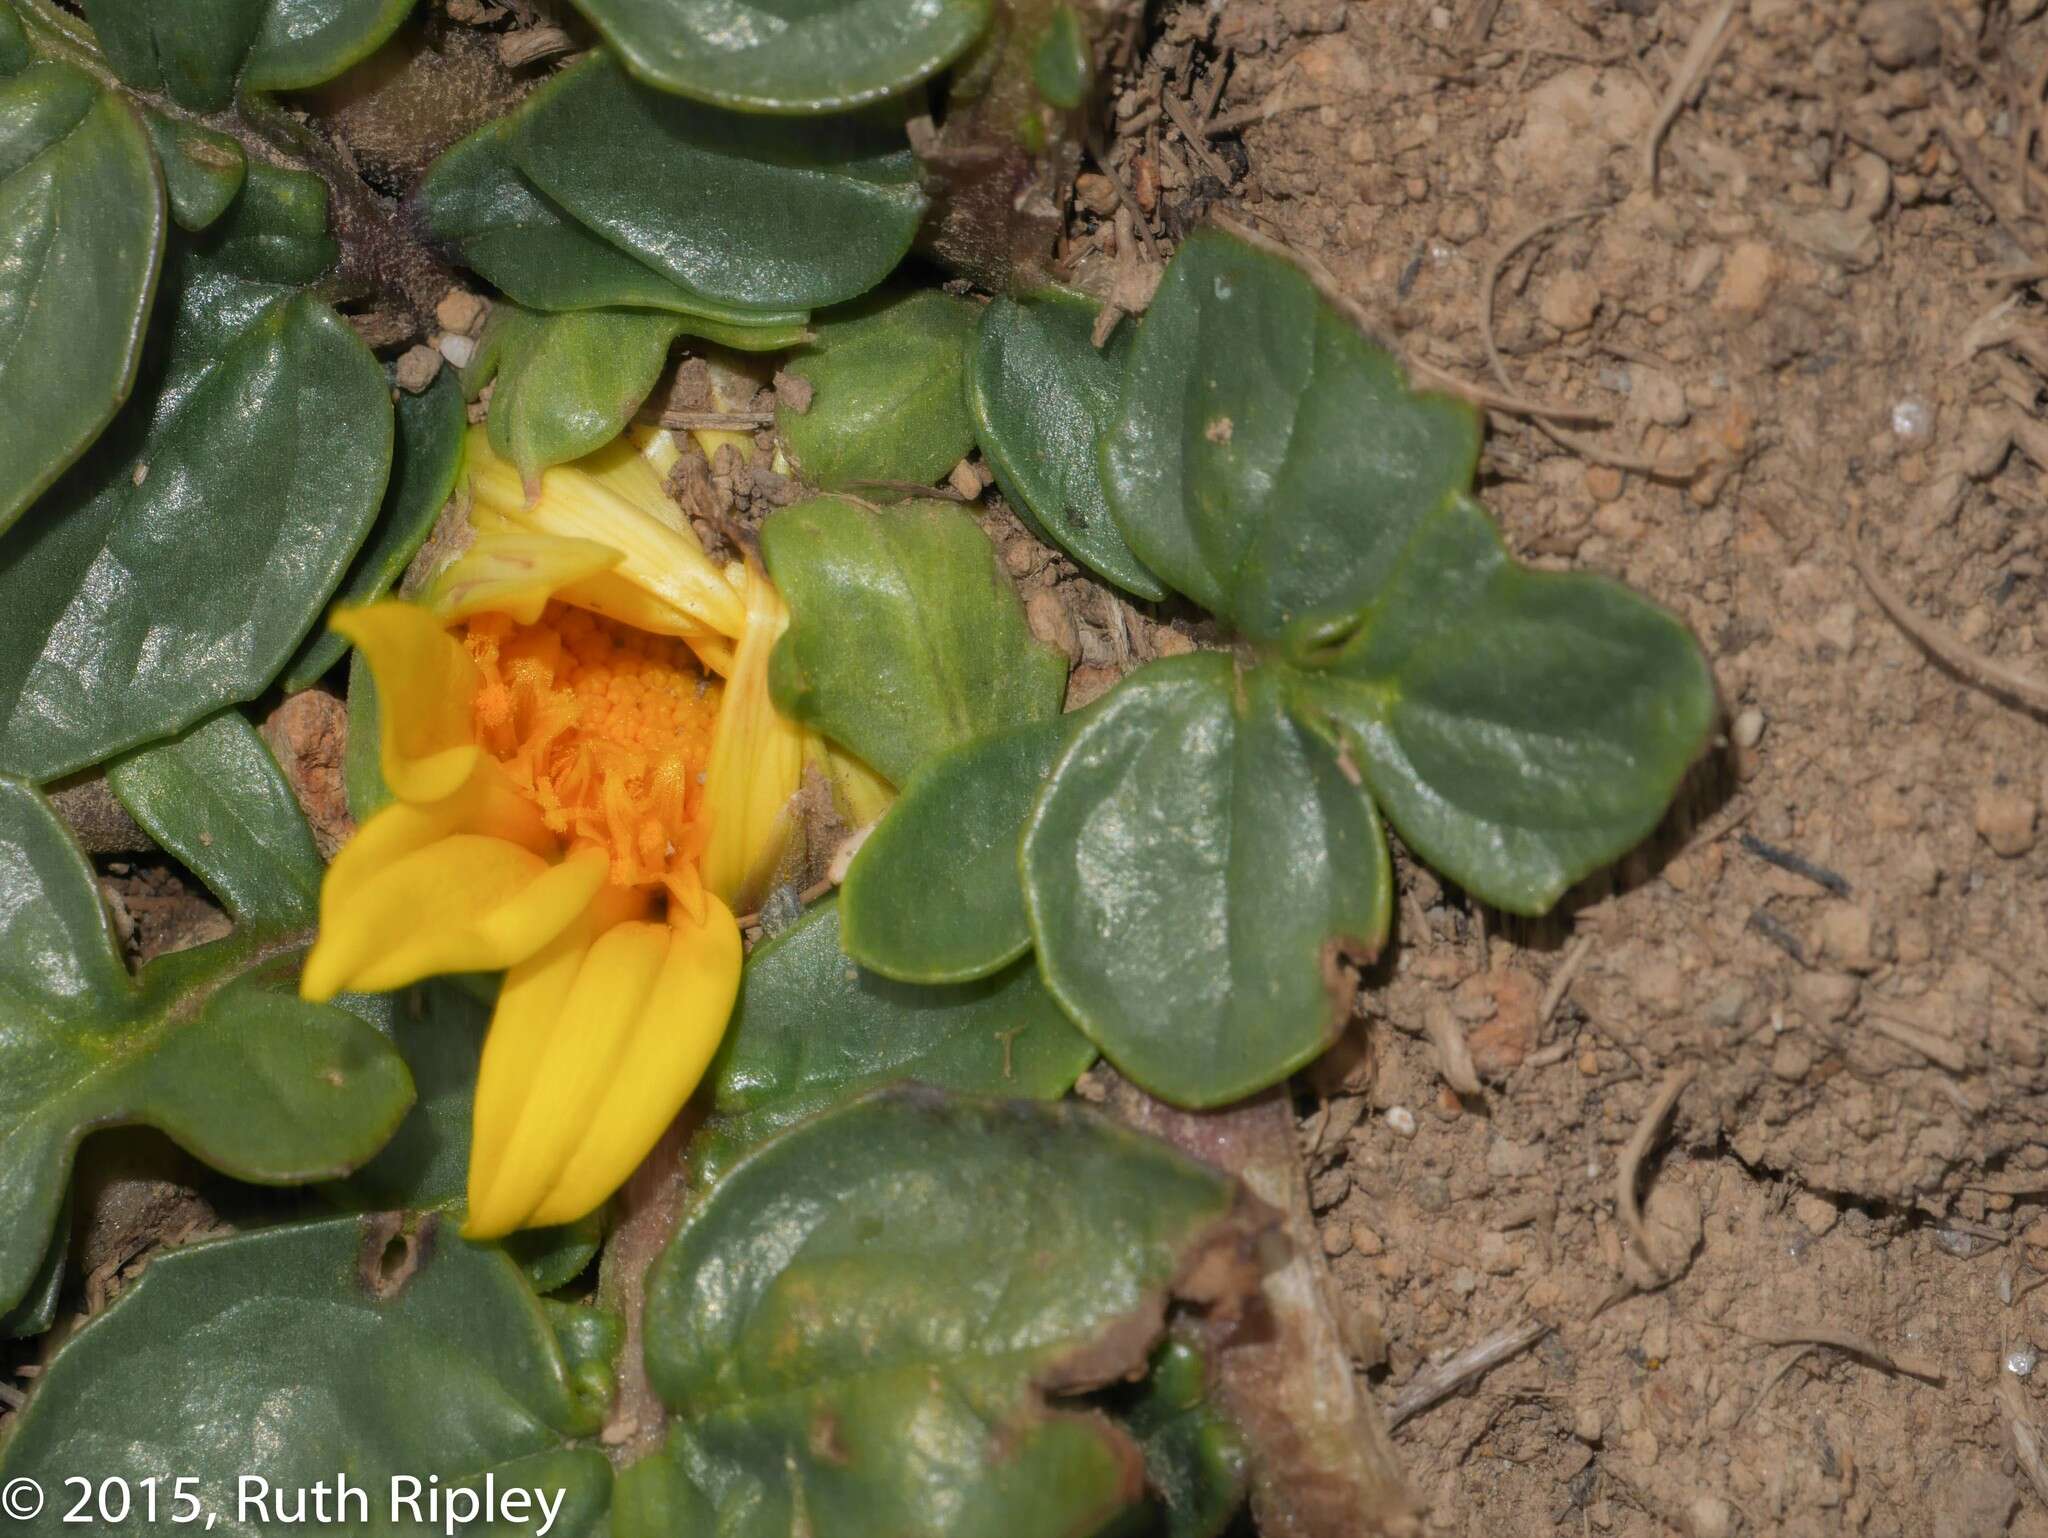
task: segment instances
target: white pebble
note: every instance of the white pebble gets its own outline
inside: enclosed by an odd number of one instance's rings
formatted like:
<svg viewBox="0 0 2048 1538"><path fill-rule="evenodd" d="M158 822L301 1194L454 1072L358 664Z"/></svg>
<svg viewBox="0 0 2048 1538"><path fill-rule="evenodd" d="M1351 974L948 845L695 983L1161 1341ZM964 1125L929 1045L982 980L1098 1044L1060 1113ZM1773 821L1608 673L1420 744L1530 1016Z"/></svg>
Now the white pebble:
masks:
<svg viewBox="0 0 2048 1538"><path fill-rule="evenodd" d="M474 339L455 333L444 333L436 341L437 348L448 364L459 369L467 367L473 357L476 345Z"/></svg>
<svg viewBox="0 0 2048 1538"><path fill-rule="evenodd" d="M1737 746L1746 749L1755 747L1763 735L1766 719L1762 711L1751 705L1738 712L1732 725L1732 737Z"/></svg>
<svg viewBox="0 0 2048 1538"><path fill-rule="evenodd" d="M1891 412L1891 429L1895 437L1910 444L1923 444L1931 438L1933 427L1933 411L1927 403L1919 399L1908 397L1895 402Z"/></svg>
<svg viewBox="0 0 2048 1538"><path fill-rule="evenodd" d="M2017 1347L2010 1351L2005 1358L2005 1369L2015 1376L2023 1378L2031 1375L2037 1363L2038 1358L2035 1349L2030 1346Z"/></svg>
<svg viewBox="0 0 2048 1538"><path fill-rule="evenodd" d="M1413 1112L1406 1107L1397 1105L1387 1109L1384 1114L1387 1125L1401 1138L1413 1138L1417 1131L1417 1123Z"/></svg>

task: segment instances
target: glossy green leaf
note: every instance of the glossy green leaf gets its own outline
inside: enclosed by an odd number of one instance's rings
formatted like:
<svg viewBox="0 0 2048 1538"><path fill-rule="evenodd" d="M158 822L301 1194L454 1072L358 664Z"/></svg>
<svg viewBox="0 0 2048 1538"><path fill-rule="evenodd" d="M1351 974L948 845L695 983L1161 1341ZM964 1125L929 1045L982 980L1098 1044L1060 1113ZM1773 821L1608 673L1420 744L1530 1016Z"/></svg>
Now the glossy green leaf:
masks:
<svg viewBox="0 0 2048 1538"><path fill-rule="evenodd" d="M357 553L333 598L334 605L367 603L387 594L396 584L433 529L444 506L453 493L462 462L467 422L462 390L450 372L445 369L418 395L401 391L395 404L395 440L392 464L381 507L369 537ZM312 686L340 660L347 643L324 625L309 637L280 680L288 694Z"/></svg>
<svg viewBox="0 0 2048 1538"><path fill-rule="evenodd" d="M455 247L462 259L520 305L541 310L629 307L674 311L728 328L714 340L752 350L772 350L802 341L807 309L772 310L721 303L682 287L636 256L583 225L533 186L511 159L511 141L517 114L487 126L452 147L435 162L416 196L421 221L434 238Z"/></svg>
<svg viewBox="0 0 2048 1538"><path fill-rule="evenodd" d="M1094 84L1092 48L1079 12L1072 6L1063 3L1053 6L1042 33L1032 53L1032 78L1039 95L1050 105L1069 111L1081 108Z"/></svg>
<svg viewBox="0 0 2048 1538"><path fill-rule="evenodd" d="M246 154L238 142L229 136L149 110L142 115L162 171L172 216L179 227L190 232L205 229L224 213L242 189L247 168Z"/></svg>
<svg viewBox="0 0 2048 1538"><path fill-rule="evenodd" d="M1522 913L1543 913L1574 881L1617 858L1655 828L1687 770L1703 750L1717 711L1712 677L1697 642L1678 619L1618 584L1589 574L1536 573L1512 561L1484 509L1459 497L1421 524L1366 624L1324 670L1307 675L1303 699L1340 726L1366 782L1405 841L1430 864L1491 904Z"/></svg>
<svg viewBox="0 0 2048 1538"><path fill-rule="evenodd" d="M771 684L777 708L841 743L896 785L927 758L997 730L1056 717L1063 701L1066 661L1034 639L992 543L968 513L940 502L910 502L882 510L823 496L778 511L762 527L762 552L770 574L791 606L792 622L771 659Z"/></svg>
<svg viewBox="0 0 2048 1538"><path fill-rule="evenodd" d="M198 243L210 266L231 276L262 284L297 285L312 282L336 265L340 247L328 230L328 194L324 182L311 172L258 164L248 166L240 193L221 217L209 225Z"/></svg>
<svg viewBox="0 0 2048 1538"><path fill-rule="evenodd" d="M11 77L27 67L33 58L24 27L19 17L10 8L0 7L0 77Z"/></svg>
<svg viewBox="0 0 2048 1538"><path fill-rule="evenodd" d="M377 1156L329 1189L338 1204L366 1209L435 1210L458 1225L465 1209L474 1094L480 1055L492 1012L489 997L461 980L435 979L386 994L345 996L341 1001L387 1036L409 1068L417 1095L411 1111ZM498 1242L520 1265L537 1291L550 1292L586 1271L603 1237L602 1212L573 1224L518 1232Z"/></svg>
<svg viewBox="0 0 2048 1538"><path fill-rule="evenodd" d="M923 987L894 983L861 969L842 953L839 908L831 901L814 908L792 929L757 948L744 970L741 996L710 1077L716 1115L692 1151L702 1181L716 1181L738 1153L825 1109L883 1084L911 1081L960 1091L1047 1100L1061 1097L1094 1060L1094 1048L1063 1016L1028 965L1011 966L995 977L956 987Z"/></svg>
<svg viewBox="0 0 2048 1538"><path fill-rule="evenodd" d="M986 976L1024 955L1031 943L1018 869L1019 837L1042 783L1060 754L1073 718L1060 718L1001 731L955 749L921 767L852 860L840 894L846 954L885 977L926 984L963 982Z"/></svg>
<svg viewBox="0 0 2048 1538"><path fill-rule="evenodd" d="M767 0L741 15L718 0L576 0L633 74L657 88L736 110L790 115L840 111L899 93L940 70L968 48L989 23L992 0Z"/></svg>
<svg viewBox="0 0 2048 1538"><path fill-rule="evenodd" d="M567 213L695 295L717 303L770 312L816 308L859 296L885 277L908 251L926 204L898 117L864 116L796 120L734 115L634 84L602 53L576 65L534 94L515 122L511 153L521 172Z"/></svg>
<svg viewBox="0 0 2048 1538"><path fill-rule="evenodd" d="M55 1323L67 1268L67 1255L72 1234L72 1205L68 1200L53 1230L36 1275L18 1302L11 1308L0 1312L0 1339L21 1339L42 1334Z"/></svg>
<svg viewBox="0 0 2048 1538"><path fill-rule="evenodd" d="M177 312L133 406L110 428L94 454L48 493L0 541L0 771L42 781L179 730L227 704L254 699L295 652L366 534L383 492L391 454L392 412L382 369L344 321L310 296L243 282L193 262L181 283L166 285Z"/></svg>
<svg viewBox="0 0 2048 1538"><path fill-rule="evenodd" d="M488 410L487 433L493 450L516 466L530 486L545 468L593 453L619 435L652 391L683 322L677 316L656 311L593 310L543 314L503 302L493 309L478 361L485 367L465 377L465 389L480 387L483 377L496 376Z"/></svg>
<svg viewBox="0 0 2048 1538"><path fill-rule="evenodd" d="M414 0L184 0L172 7L155 0L86 0L85 8L102 50L123 81L141 91L166 93L181 106L212 113L232 105L237 83L262 91L302 89L329 80L368 55L391 36L411 8Z"/></svg>
<svg viewBox="0 0 2048 1538"><path fill-rule="evenodd" d="M69 64L33 63L0 82L0 424L0 530L5 530L105 428L132 389L159 270L165 234L165 200L147 137L133 110Z"/></svg>
<svg viewBox="0 0 2048 1538"><path fill-rule="evenodd" d="M1359 334L1293 265L1217 231L1190 236L1170 265L1130 352L1119 410L1102 439L1100 460L1111 513L1133 552L1165 582L1259 641L1287 640L1298 650L1346 627L1374 600L1419 521L1470 484L1479 445L1479 415L1463 401L1412 392L1393 358Z"/></svg>
<svg viewBox="0 0 2048 1538"><path fill-rule="evenodd" d="M359 653L351 653L348 677L347 708L348 733L343 762L344 789L351 817L359 824L394 799L382 775L379 751L379 720L374 677Z"/></svg>
<svg viewBox="0 0 2048 1538"><path fill-rule="evenodd" d="M1245 1502L1249 1481L1249 1455L1239 1430L1209 1397L1206 1354L1191 1341L1171 1336L1154 1354L1150 1376L1132 1396L1124 1421L1139 1441L1161 1518L1154 1530L1163 1538L1220 1538Z"/></svg>
<svg viewBox="0 0 2048 1538"><path fill-rule="evenodd" d="M729 1173L689 1214L650 1276L646 1323L648 1375L679 1419L669 1455L718 1512L714 1530L731 1538L783 1536L827 1513L834 1538L1075 1537L1094 1533L1143 1494L1141 1464L1128 1438L1102 1415L1050 1408L1044 1394L1098 1385L1142 1366L1172 1285L1214 1250L1236 1251L1248 1234L1233 1183L1212 1169L1078 1106L957 1099L926 1088L883 1092L827 1112L763 1147Z"/></svg>
<svg viewBox="0 0 2048 1538"><path fill-rule="evenodd" d="M61 1516L76 1497L57 1498L66 1476L89 1471L93 1480L126 1481L139 1504L145 1480L158 1480L159 1525L175 1531L174 1483L183 1476L201 1514L191 1532L217 1517L220 1532L269 1538L305 1530L536 1533L551 1510L550 1538L577 1538L598 1528L610 1489L610 1467L599 1449L570 1445L595 1429L541 1306L505 1257L442 1232L414 1240L409 1270L386 1263L386 1231L354 1217L280 1227L165 1252L115 1306L69 1341L49 1364L0 1458L0 1479L38 1479L50 1494L39 1517L11 1529L22 1534L69 1534ZM488 1475L500 1503L512 1489L534 1491L538 1506L498 1507L501 1526L467 1528L444 1521L459 1492L481 1492ZM439 1516L416 1524L391 1520L393 1481L416 1480L422 1519L429 1491L440 1498ZM262 1481L270 1500L263 1510L240 1507L244 1478ZM363 1504L337 1505L338 1470ZM325 1482L328 1522L317 1519L312 1491ZM298 1491L309 1492L300 1522L289 1520Z"/></svg>
<svg viewBox="0 0 2048 1538"><path fill-rule="evenodd" d="M242 1180L289 1184L336 1176L367 1160L390 1136L413 1098L405 1067L377 1031L343 1010L299 1001L293 948L304 936L252 923L221 942L161 957L132 979L119 958L91 869L48 804L28 786L0 779L0 1312L13 1306L32 1285L56 1224L78 1143L93 1128L130 1124L154 1125L200 1159Z"/></svg>
<svg viewBox="0 0 2048 1538"><path fill-rule="evenodd" d="M828 490L859 490L869 481L930 485L945 475L973 448L974 432L963 401L962 386L967 351L979 314L977 305L937 290L923 289L879 295L819 321L814 343L786 364L786 371L811 383L814 392L804 413L778 407L776 428L803 478Z"/></svg>
<svg viewBox="0 0 2048 1538"><path fill-rule="evenodd" d="M1062 1006L1122 1072L1162 1099L1194 1108L1225 1104L1278 1081L1319 1055L1342 1030L1353 994L1337 958L1376 956L1388 930L1391 882L1387 847L1370 799L1346 775L1336 752L1288 715L1289 674L1270 666L1239 675L1229 656L1198 654L1154 662L1123 681L1071 740L1034 808L1021 845L1026 900L1041 971Z"/></svg>
<svg viewBox="0 0 2048 1538"><path fill-rule="evenodd" d="M227 710L174 738L131 754L108 767L107 780L116 797L158 844L198 873L237 921L285 929L311 928L318 920L318 893L325 869L304 817L270 750L238 711Z"/></svg>
<svg viewBox="0 0 2048 1538"><path fill-rule="evenodd" d="M965 395L980 446L1006 497L1025 511L1039 530L1090 570L1138 597L1156 601L1167 597L1166 587L1130 550L1109 512L1097 459L1097 439L1117 413L1124 369L1137 329L1127 321L1119 324L1099 349L1091 341L1099 305L1081 296L1049 288L1020 301L999 297L984 311L970 357Z"/></svg>

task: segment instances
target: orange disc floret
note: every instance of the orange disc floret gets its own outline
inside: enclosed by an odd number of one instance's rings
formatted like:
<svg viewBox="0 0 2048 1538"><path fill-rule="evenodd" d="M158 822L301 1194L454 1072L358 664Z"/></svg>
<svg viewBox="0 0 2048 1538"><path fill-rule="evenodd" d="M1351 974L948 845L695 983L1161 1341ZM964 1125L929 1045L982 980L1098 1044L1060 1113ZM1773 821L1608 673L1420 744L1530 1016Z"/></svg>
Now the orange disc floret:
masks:
<svg viewBox="0 0 2048 1538"><path fill-rule="evenodd" d="M502 614L484 613L466 622L464 640L483 677L474 708L478 738L567 847L594 845L606 850L615 886L662 888L695 918L701 916L704 895L697 865L709 836L702 789L720 702L720 686L702 672L688 646L560 603L549 603L536 623L525 626Z"/></svg>

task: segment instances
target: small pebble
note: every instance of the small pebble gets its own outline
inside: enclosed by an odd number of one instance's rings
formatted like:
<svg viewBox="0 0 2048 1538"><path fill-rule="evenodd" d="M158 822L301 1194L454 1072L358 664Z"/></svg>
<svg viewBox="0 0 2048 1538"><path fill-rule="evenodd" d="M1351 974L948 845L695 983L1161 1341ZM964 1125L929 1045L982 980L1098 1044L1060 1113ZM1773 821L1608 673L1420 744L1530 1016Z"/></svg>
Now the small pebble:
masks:
<svg viewBox="0 0 2048 1538"><path fill-rule="evenodd" d="M1405 1139L1415 1137L1417 1130L1417 1122L1413 1112L1408 1107L1396 1105L1387 1109L1383 1116L1390 1129L1397 1135Z"/></svg>
<svg viewBox="0 0 2048 1538"><path fill-rule="evenodd" d="M1992 788L1980 792L1976 798L1974 818L1975 829L1996 854L2003 858L2016 858L2029 852L2035 844L2038 809L2031 797L2015 790Z"/></svg>
<svg viewBox="0 0 2048 1538"><path fill-rule="evenodd" d="M1747 749L1756 747L1765 731L1766 719L1761 709L1751 706L1741 710L1733 720L1731 733L1732 739L1738 747Z"/></svg>
<svg viewBox="0 0 2048 1538"><path fill-rule="evenodd" d="M2037 1364L2037 1353L2030 1344L2011 1349L2005 1359L2005 1369L2014 1376L2024 1378L2031 1375Z"/></svg>

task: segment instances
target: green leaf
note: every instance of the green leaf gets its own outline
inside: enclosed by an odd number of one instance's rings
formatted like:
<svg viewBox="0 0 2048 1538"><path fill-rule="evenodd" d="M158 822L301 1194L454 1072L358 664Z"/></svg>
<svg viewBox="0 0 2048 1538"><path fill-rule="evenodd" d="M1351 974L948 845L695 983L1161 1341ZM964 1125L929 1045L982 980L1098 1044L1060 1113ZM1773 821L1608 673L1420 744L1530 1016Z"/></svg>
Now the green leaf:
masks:
<svg viewBox="0 0 2048 1538"><path fill-rule="evenodd" d="M1094 83L1092 48L1079 13L1070 4L1055 4L1032 56L1032 80L1040 96L1051 105L1069 111L1081 108Z"/></svg>
<svg viewBox="0 0 2048 1538"><path fill-rule="evenodd" d="M360 824L394 799L381 772L379 718L374 677L359 653L351 653L348 677L347 704L348 731L343 763L344 789L351 817Z"/></svg>
<svg viewBox="0 0 2048 1538"><path fill-rule="evenodd" d="M381 497L390 461L393 414L382 370L345 322L311 297L230 279L196 261L167 290L176 296L175 322L153 354L147 389L110 429L96 451L0 540L0 771L43 781L181 729L227 704L255 699L293 654L364 537Z"/></svg>
<svg viewBox="0 0 2048 1538"><path fill-rule="evenodd" d="M1545 912L1573 882L1625 853L1656 827L1685 773L1703 750L1717 711L1712 676L1696 640L1678 619L1616 583L1589 574L1532 572L1511 560L1486 512L1467 497L1448 502L1418 528L1363 628L1322 671L1306 675L1304 702L1340 727L1364 778L1404 840L1435 868L1494 905L1526 915Z"/></svg>
<svg viewBox="0 0 2048 1538"><path fill-rule="evenodd" d="M967 349L980 313L975 303L925 288L879 295L819 322L815 342L785 367L814 386L812 400L803 414L778 406L777 426L788 451L806 480L829 490L858 490L866 481L930 485L949 472L973 447L974 432L961 396Z"/></svg>
<svg viewBox="0 0 2048 1538"><path fill-rule="evenodd" d="M17 1304L0 1314L0 1339L21 1339L42 1334L54 1325L66 1273L73 1219L71 1205L68 1199L53 1231L40 1266L32 1282Z"/></svg>
<svg viewBox="0 0 2048 1538"><path fill-rule="evenodd" d="M24 27L19 17L10 8L0 7L0 77L11 77L27 67L33 58Z"/></svg>
<svg viewBox="0 0 2048 1538"><path fill-rule="evenodd" d="M344 996L345 1004L389 1038L410 1071L417 1095L412 1109L376 1157L328 1189L336 1204L367 1209L436 1210L458 1222L465 1207L474 1096L479 1061L493 1005L465 980L434 979L392 993ZM603 1232L601 1212L574 1224L517 1232L499 1243L518 1261L537 1291L550 1292L581 1275L595 1256Z"/></svg>
<svg viewBox="0 0 2048 1538"><path fill-rule="evenodd" d="M153 839L201 877L237 921L282 930L314 926L324 866L297 801L267 746L238 711L228 709L178 737L136 752L109 766L106 778L115 795Z"/></svg>
<svg viewBox="0 0 2048 1538"><path fill-rule="evenodd" d="M1141 598L1163 601L1168 591L1130 549L1109 513L1096 453L1099 436L1116 415L1124 368L1136 335L1135 326L1121 322L1099 349L1091 341L1099 306L1082 296L1048 288L1021 301L998 297L983 313L969 363L965 396L980 446L1004 493L1051 540L1098 575Z"/></svg>
<svg viewBox="0 0 2048 1538"><path fill-rule="evenodd" d="M716 0L576 0L635 76L661 89L736 110L785 114L835 112L891 96L935 74L966 50L989 24L992 0L771 0L741 16Z"/></svg>
<svg viewBox="0 0 2048 1538"><path fill-rule="evenodd" d="M534 1489L554 1514L549 1538L575 1538L598 1528L610 1489L609 1465L601 1451L569 1444L594 1429L540 1304L505 1257L442 1233L416 1236L407 1261L389 1267L386 1228L352 1217L269 1229L165 1252L111 1310L82 1329L50 1362L0 1459L0 1475L39 1480L52 1497L21 1534L65 1534L62 1515L74 1497L57 1498L67 1475L127 1481L140 1503L143 1480L159 1480L160 1519L171 1526L178 1479L223 1531L270 1537L303 1530L288 1520L298 1493L326 1484L330 1515L351 1532L444 1531L457 1491ZM392 1519L393 1480L416 1480L423 1518L430 1491L442 1504L419 1528ZM501 1508L495 1532L537 1532L544 1519L539 1507ZM270 1504L237 1521L243 1479L263 1480ZM338 1469L361 1495L362 1506L334 1504Z"/></svg>
<svg viewBox="0 0 2048 1538"><path fill-rule="evenodd" d="M248 166L240 194L219 219L209 225L198 244L212 266L235 277L263 284L296 285L308 283L326 273L339 259L339 245L328 232L328 196L325 184L313 173L258 164Z"/></svg>
<svg viewBox="0 0 2048 1538"><path fill-rule="evenodd" d="M155 110L145 110L142 117L159 160L173 218L184 231L199 231L210 225L228 209L242 188L247 170L246 154L234 138L182 121L175 121Z"/></svg>
<svg viewBox="0 0 2048 1538"><path fill-rule="evenodd" d="M840 894L844 948L851 958L886 977L923 984L963 982L986 976L1027 953L1031 943L1018 869L1019 835L1044 780L1061 751L1074 718L1059 718L993 733L930 761L917 771L851 862Z"/></svg>
<svg viewBox="0 0 2048 1538"><path fill-rule="evenodd" d="M653 389L683 323L679 316L652 311L592 310L547 314L500 302L493 310L480 358L488 357L497 381L489 403L487 432L492 448L515 465L530 486L544 468L588 455L617 437ZM464 385L481 385L473 374Z"/></svg>
<svg viewBox="0 0 2048 1538"><path fill-rule="evenodd" d="M1234 1184L1213 1170L1078 1106L968 1100L915 1088L880 1093L828 1112L759 1149L707 1193L650 1274L646 1322L648 1376L679 1419L669 1455L717 1510L716 1532L735 1538L790 1534L827 1513L834 1538L1073 1536L1093 1534L1143 1493L1139 1459L1127 1436L1100 1414L1051 1410L1044 1394L1099 1385L1142 1365L1172 1286L1208 1256L1249 1243Z"/></svg>
<svg viewBox="0 0 2048 1538"><path fill-rule="evenodd" d="M807 309L777 311L723 304L684 288L632 254L584 226L532 185L513 162L510 147L516 115L495 121L452 147L436 161L416 194L420 218L433 237L458 248L463 259L517 303L532 309L561 310L620 306L674 311L729 328L714 339L752 350L772 350L802 341Z"/></svg>
<svg viewBox="0 0 2048 1538"><path fill-rule="evenodd" d="M1120 1070L1159 1098L1197 1108L1232 1102L1276 1082L1321 1054L1343 1028L1353 995L1338 956L1374 957L1388 932L1391 886L1388 851L1371 801L1345 773L1336 752L1289 717L1287 670L1267 667L1239 675L1226 655L1198 654L1153 662L1121 683L1067 745L1034 809L1021 846L1025 895L1042 974L1062 1006Z"/></svg>
<svg viewBox="0 0 2048 1538"><path fill-rule="evenodd" d="M86 10L101 48L123 81L142 92L166 92L177 104L200 112L217 112L232 105L237 82L259 91L300 89L323 83L364 58L391 36L412 6L414 0L183 0L173 8L155 0L87 0Z"/></svg>
<svg viewBox="0 0 2048 1538"><path fill-rule="evenodd" d="M380 1035L344 1010L303 1003L294 996L293 936L251 924L224 941L162 957L131 980L116 950L91 869L48 804L30 787L0 779L0 1313L13 1306L32 1285L58 1219L75 1151L88 1130L131 1123L154 1126L212 1166L240 1179L282 1185L335 1176L369 1159L393 1132L413 1097L406 1069Z"/></svg>
<svg viewBox="0 0 2048 1538"><path fill-rule="evenodd" d="M132 390L164 244L165 200L147 137L132 110L68 64L31 63L0 83L0 422L0 530L5 530L103 430Z"/></svg>
<svg viewBox="0 0 2048 1538"><path fill-rule="evenodd" d="M384 596L391 590L432 531L444 505L453 494L462 463L467 423L461 388L450 372L443 369L425 390L417 394L400 392L395 405L395 445L391 470L376 523L334 595L334 604L363 604ZM312 686L338 662L348 645L339 635L323 627L309 637L283 675L281 685L288 694Z"/></svg>
<svg viewBox="0 0 2048 1538"><path fill-rule="evenodd" d="M992 544L970 515L940 502L909 502L884 510L823 496L779 511L763 523L761 541L767 569L791 607L792 621L771 660L771 686L778 709L841 743L896 785L928 758L1004 727L1051 719L1061 711L1066 661L1034 639Z"/></svg>
<svg viewBox="0 0 2048 1538"><path fill-rule="evenodd" d="M1100 459L1110 510L1133 552L1161 579L1258 641L1286 640L1296 651L1348 626L1374 600L1415 527L1449 497L1469 487L1479 446L1479 415L1463 401L1412 392L1393 358L1360 335L1291 263L1209 230L1187 239L1169 266L1129 356L1119 411L1102 439Z"/></svg>
<svg viewBox="0 0 2048 1538"><path fill-rule="evenodd" d="M864 971L843 954L837 903L816 906L792 929L757 948L745 970L740 998L710 1076L716 1116L692 1151L702 1181L714 1182L739 1153L822 1110L883 1084L912 1081L960 1091L1049 1100L1063 1096L1094 1059L1094 1050L1052 1002L1029 965L1013 966L991 978L952 988L897 984Z"/></svg>
<svg viewBox="0 0 2048 1538"><path fill-rule="evenodd" d="M571 68L535 93L519 114L512 136L512 158L534 185L575 218L690 292L716 303L770 312L821 307L855 297L885 278L908 250L926 206L899 120L873 116L796 120L732 115L634 84L601 53Z"/></svg>
<svg viewBox="0 0 2048 1538"><path fill-rule="evenodd" d="M1171 1336L1154 1354L1150 1376L1125 1411L1125 1422L1142 1447L1148 1478L1163 1512L1161 1538L1220 1538L1246 1499L1249 1481L1249 1455L1235 1424L1208 1398L1208 1365L1201 1348L1187 1340Z"/></svg>

